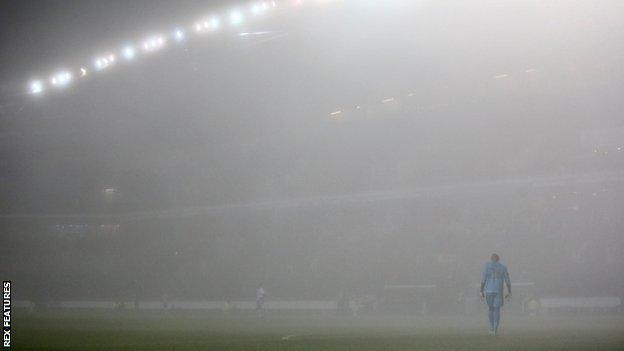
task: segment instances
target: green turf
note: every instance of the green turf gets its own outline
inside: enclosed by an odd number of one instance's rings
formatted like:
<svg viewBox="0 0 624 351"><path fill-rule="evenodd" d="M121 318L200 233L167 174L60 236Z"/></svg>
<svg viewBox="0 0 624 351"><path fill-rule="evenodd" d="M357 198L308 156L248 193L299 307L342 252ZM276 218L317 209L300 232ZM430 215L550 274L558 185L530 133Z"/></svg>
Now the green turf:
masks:
<svg viewBox="0 0 624 351"><path fill-rule="evenodd" d="M382 316L339 317L331 315L289 314L268 313L262 320L253 314L228 315L200 313L118 312L112 311L27 313L15 310L13 324L13 350L232 350L268 351L273 350L470 350L624 350L624 316L592 316L536 317L504 316L502 334L495 337L487 336L484 316L458 317Z"/></svg>

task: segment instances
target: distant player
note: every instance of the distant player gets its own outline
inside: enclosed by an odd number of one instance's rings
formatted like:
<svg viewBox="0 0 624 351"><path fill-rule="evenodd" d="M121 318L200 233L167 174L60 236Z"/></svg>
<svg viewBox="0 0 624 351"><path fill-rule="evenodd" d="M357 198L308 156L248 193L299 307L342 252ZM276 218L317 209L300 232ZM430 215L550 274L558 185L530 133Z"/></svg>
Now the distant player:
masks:
<svg viewBox="0 0 624 351"><path fill-rule="evenodd" d="M495 335L497 334L500 322L500 309L504 303L504 298L511 298L511 286L509 274L506 266L499 262L500 258L498 254L491 254L491 260L485 266L482 275L480 293L482 300L485 299L489 308L488 314L490 327L490 335ZM507 285L508 294L504 297L504 285Z"/></svg>
<svg viewBox="0 0 624 351"><path fill-rule="evenodd" d="M265 295L265 291L261 283L256 290L256 311L262 312L263 311L263 307Z"/></svg>

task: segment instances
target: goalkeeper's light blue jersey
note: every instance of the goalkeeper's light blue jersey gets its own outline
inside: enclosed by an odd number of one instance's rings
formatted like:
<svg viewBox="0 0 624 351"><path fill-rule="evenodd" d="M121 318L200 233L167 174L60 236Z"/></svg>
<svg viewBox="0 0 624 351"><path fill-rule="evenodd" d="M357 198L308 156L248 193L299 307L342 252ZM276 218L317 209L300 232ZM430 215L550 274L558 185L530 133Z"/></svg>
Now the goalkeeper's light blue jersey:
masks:
<svg viewBox="0 0 624 351"><path fill-rule="evenodd" d="M503 290L504 283L510 284L510 278L506 266L498 262L489 261L491 262L486 263L482 274L481 283L485 283L484 291L487 293L498 293L502 294Z"/></svg>

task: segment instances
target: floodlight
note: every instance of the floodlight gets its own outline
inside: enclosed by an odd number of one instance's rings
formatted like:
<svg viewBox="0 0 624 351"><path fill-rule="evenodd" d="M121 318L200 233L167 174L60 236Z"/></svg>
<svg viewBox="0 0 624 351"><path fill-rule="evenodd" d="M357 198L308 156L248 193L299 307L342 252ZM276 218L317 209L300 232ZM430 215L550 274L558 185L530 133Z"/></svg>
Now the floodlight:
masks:
<svg viewBox="0 0 624 351"><path fill-rule="evenodd" d="M96 70L102 70L107 68L116 61L116 56L113 54L108 54L108 55L97 58L94 62L94 66Z"/></svg>
<svg viewBox="0 0 624 351"><path fill-rule="evenodd" d="M242 13L238 11L234 11L230 13L230 21L232 25L236 25L241 24L244 18Z"/></svg>
<svg viewBox="0 0 624 351"><path fill-rule="evenodd" d="M179 41L183 41L185 38L185 34L183 30L181 29L176 29L174 32L174 36L175 40L179 42Z"/></svg>
<svg viewBox="0 0 624 351"><path fill-rule="evenodd" d="M38 80L35 80L30 83L29 91L33 94L38 94L42 92L43 92L44 87L42 82Z"/></svg>
<svg viewBox="0 0 624 351"><path fill-rule="evenodd" d="M36 80L30 82L27 86L30 93L36 94L40 93L49 88L49 86L59 87L67 85L75 78L86 77L91 69L95 71L105 70L116 63L117 59L129 61L135 59L136 56L142 52L152 52L160 50L166 45L168 40L179 42L184 42L187 38L188 32L196 31L199 33L206 31L214 31L218 29L222 26L222 22L227 25L237 26L243 23L247 16L261 14L269 9L277 7L278 3L274 0L256 0L258 1L249 8L233 8L230 12L225 14L222 18L215 16L210 17L197 22L188 28L182 27L173 28L173 32L166 35L155 34L146 38L141 42L130 45L122 46L121 50L105 54L94 58L92 64L88 66L78 67L72 70L66 70L52 74L49 78L42 81ZM254 35L260 34L265 32L253 32L249 33L240 33L241 36ZM303 2L302 0L289 0L299 4ZM533 70L527 70L528 73Z"/></svg>
<svg viewBox="0 0 624 351"><path fill-rule="evenodd" d="M102 70L106 68L110 65L110 63L109 59L105 57L103 57L96 59L94 62L94 66L96 70Z"/></svg>
<svg viewBox="0 0 624 351"><path fill-rule="evenodd" d="M52 85L60 87L68 84L71 82L72 76L70 72L66 71L62 71L57 73L51 77L51 81Z"/></svg>
<svg viewBox="0 0 624 351"><path fill-rule="evenodd" d="M122 56L127 60L132 60L136 55L136 51L133 46L127 46L123 48L121 52Z"/></svg>
<svg viewBox="0 0 624 351"><path fill-rule="evenodd" d="M143 42L143 47L145 51L154 51L160 49L164 46L165 42L165 39L161 36L157 36L149 39Z"/></svg>

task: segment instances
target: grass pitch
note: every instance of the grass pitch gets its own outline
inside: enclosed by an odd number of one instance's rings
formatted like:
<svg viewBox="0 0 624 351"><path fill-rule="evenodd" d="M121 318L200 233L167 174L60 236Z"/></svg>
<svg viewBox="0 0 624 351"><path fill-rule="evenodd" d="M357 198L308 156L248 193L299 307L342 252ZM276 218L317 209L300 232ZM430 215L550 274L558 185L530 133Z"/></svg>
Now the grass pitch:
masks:
<svg viewBox="0 0 624 351"><path fill-rule="evenodd" d="M298 313L267 313L262 319L253 313L228 315L215 313L183 312L83 311L52 311L44 313L31 313L15 310L13 319L12 350L189 350L255 351L292 350L306 351L327 350L395 350L399 351L416 350L624 350L624 316L606 316L526 317L503 315L502 333L497 337L487 336L486 316L436 317L410 316L376 316L342 317L327 315Z"/></svg>

